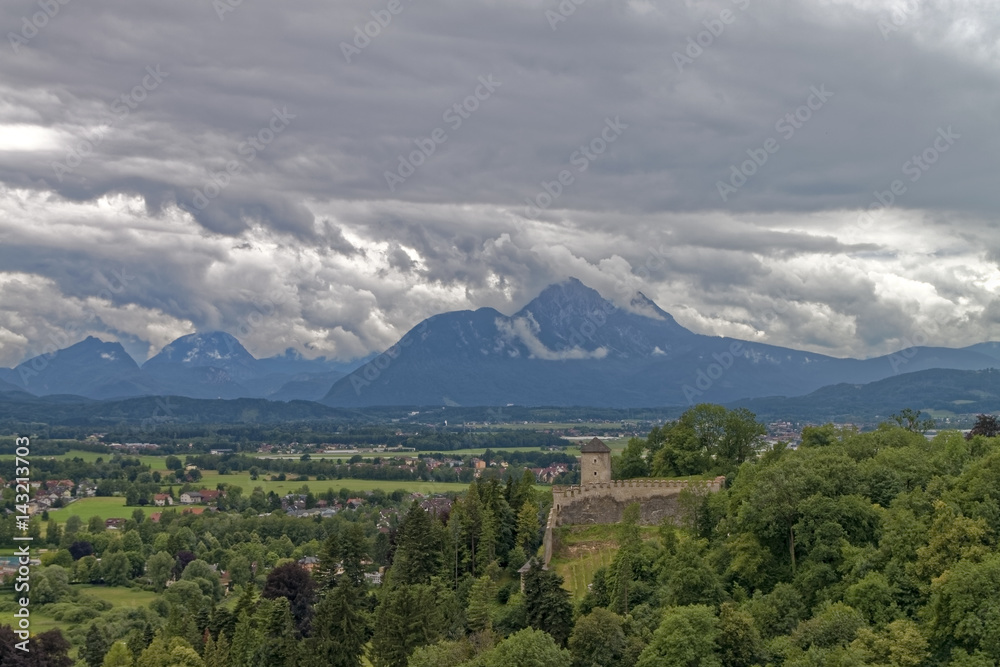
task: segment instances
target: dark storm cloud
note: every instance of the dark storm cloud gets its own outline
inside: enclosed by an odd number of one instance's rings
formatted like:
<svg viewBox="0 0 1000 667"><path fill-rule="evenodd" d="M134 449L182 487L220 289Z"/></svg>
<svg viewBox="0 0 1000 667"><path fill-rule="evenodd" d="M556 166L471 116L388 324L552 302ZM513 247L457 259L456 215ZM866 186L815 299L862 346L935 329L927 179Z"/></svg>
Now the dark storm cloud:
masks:
<svg viewBox="0 0 1000 667"><path fill-rule="evenodd" d="M19 320L0 321L4 363L26 354L34 332L63 325L58 304L104 303L95 328L154 347L192 329L237 328L261 308L278 313L245 335L259 353L290 345L349 358L387 345L422 318L444 309L487 305L514 311L547 284L574 274L611 296L621 284L644 291L690 326L707 332L766 336L771 342L860 355L904 335L921 317L965 324L971 338L988 336L997 251L990 220L997 210L995 118L1000 110L996 45L1000 25L988 4L929 2L892 24L891 4L822 2L588 0L569 14L555 1L401 0L397 14L386 14L388 2L329 3L69 1L30 36L40 4L17 0L0 5L0 33L7 35L0 86L0 273L20 276ZM100 298L110 265L136 276L129 288ZM863 220L858 212L891 199L891 206Z"/></svg>

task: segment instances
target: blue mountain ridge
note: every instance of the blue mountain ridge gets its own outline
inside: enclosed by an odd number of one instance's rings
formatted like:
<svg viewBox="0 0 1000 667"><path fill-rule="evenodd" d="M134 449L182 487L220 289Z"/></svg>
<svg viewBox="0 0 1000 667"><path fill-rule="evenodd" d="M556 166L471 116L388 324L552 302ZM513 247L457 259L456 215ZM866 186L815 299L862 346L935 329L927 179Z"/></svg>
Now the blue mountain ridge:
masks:
<svg viewBox="0 0 1000 667"><path fill-rule="evenodd" d="M436 314L417 325L388 350L350 365L322 358L309 360L293 350L265 359L255 359L236 338L222 331L183 335L140 366L118 344L91 337L51 354L32 358L12 369L0 369L0 393L23 391L36 396L74 395L97 399L166 395L211 399L258 398L286 401L315 399L330 407L413 406L541 406L638 407L683 406L701 402L723 403L776 396L799 397L829 385L869 383L902 374L931 369L980 370L1000 366L1000 343L988 342L964 348L916 347L872 359L844 359L771 345L692 333L640 292L625 306L617 306L576 279L549 286L512 316L490 308Z"/></svg>

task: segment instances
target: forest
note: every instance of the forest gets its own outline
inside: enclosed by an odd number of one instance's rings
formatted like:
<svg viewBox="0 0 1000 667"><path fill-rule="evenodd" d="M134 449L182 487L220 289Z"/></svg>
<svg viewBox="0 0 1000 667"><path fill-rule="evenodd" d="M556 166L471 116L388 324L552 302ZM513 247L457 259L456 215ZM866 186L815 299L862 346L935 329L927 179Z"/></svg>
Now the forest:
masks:
<svg viewBox="0 0 1000 667"><path fill-rule="evenodd" d="M574 600L555 571L542 569L537 558L548 501L530 477L478 480L447 511L427 512L416 501L402 508L385 532L376 528L378 509L316 521L245 512L195 516L175 515L157 524L133 519L119 531L103 531L96 523L53 528L57 543L37 573L36 610L83 619L65 638L56 631L36 636L34 662L20 661L9 630L0 630L0 664L71 666L66 639L77 649L81 666L224 667L327 665L391 667L596 666L912 666L989 667L1000 662L1000 440L987 417L966 437L954 430L925 438L927 423L909 410L869 432L830 425L805 428L798 448L764 447L753 414L697 405L678 419L631 443L614 463L616 474L726 474L724 491L688 498L675 520L651 529L639 526L636 505L615 528L617 549L611 564L598 570L587 594ZM142 587L162 594L146 608L92 610L76 581ZM314 554L317 562L311 572L298 560ZM379 566L386 567L380 585L371 578Z"/></svg>

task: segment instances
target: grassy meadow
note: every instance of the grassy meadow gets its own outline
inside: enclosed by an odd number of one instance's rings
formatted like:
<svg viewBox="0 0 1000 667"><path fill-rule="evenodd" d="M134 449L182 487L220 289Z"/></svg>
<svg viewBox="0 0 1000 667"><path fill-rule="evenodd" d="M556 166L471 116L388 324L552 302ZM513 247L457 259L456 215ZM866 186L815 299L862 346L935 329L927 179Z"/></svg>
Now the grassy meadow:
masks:
<svg viewBox="0 0 1000 667"><path fill-rule="evenodd" d="M597 569L610 566L618 549L618 539L617 526L612 524L562 526L556 530L556 547L550 565L564 580L563 587L570 591L574 601L581 599L586 593ZM640 533L644 540L655 539L658 528L654 526L640 526Z"/></svg>

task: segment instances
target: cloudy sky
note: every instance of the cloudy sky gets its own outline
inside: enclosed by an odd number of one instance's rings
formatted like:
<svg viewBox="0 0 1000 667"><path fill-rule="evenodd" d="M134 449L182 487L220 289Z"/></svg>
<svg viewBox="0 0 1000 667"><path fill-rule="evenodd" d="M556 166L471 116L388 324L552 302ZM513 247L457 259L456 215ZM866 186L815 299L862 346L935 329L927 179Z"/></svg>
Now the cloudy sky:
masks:
<svg viewBox="0 0 1000 667"><path fill-rule="evenodd" d="M346 360L386 347L422 319L440 311L490 306L511 314L547 285L574 275L612 299L639 289L693 331L757 340L840 356L872 356L918 341L955 347L1000 337L1000 235L996 226L1000 209L1000 6L993 0L825 1L699 0L177 0L4 0L0 10L0 254L0 367L89 335L122 342L141 361L180 334L219 329L235 333L258 358L287 349Z"/></svg>

